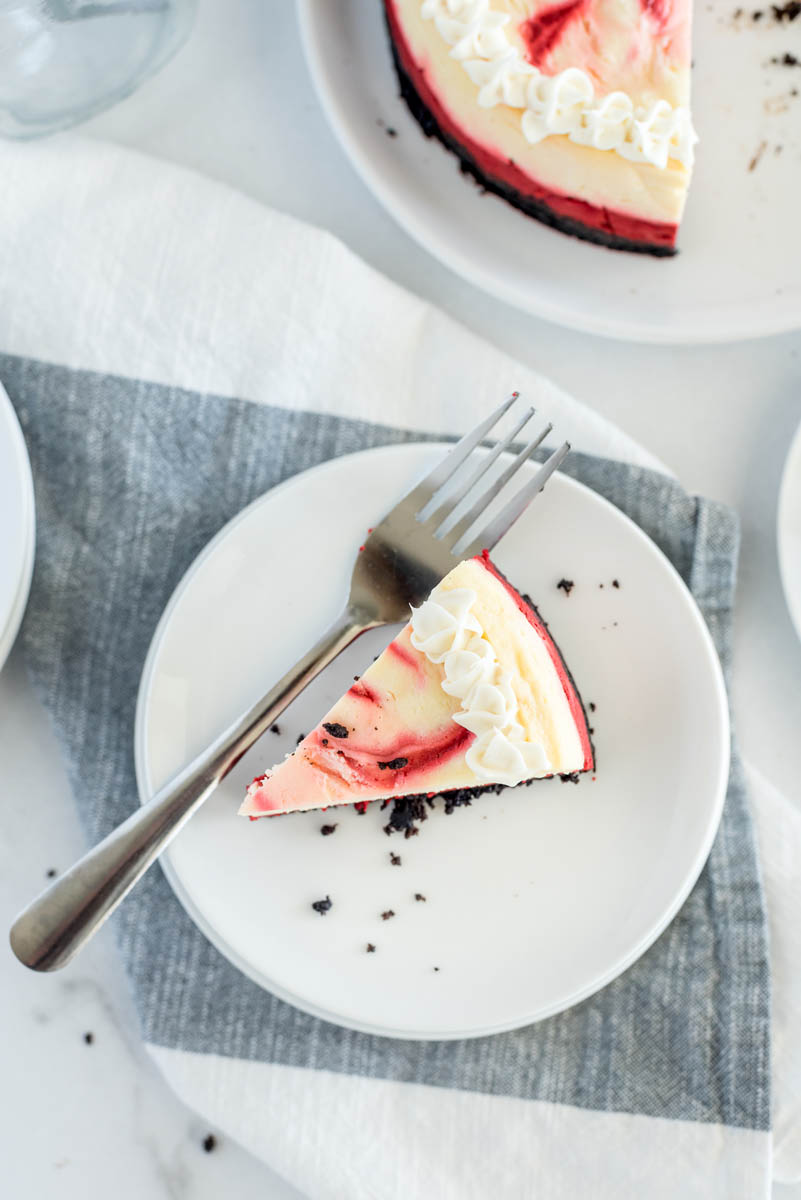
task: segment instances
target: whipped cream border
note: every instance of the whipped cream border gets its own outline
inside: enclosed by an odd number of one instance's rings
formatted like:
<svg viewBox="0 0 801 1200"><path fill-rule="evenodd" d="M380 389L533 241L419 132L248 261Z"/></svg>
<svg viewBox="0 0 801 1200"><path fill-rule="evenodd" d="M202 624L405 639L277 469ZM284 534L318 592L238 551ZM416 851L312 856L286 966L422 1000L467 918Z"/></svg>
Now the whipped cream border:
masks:
<svg viewBox="0 0 801 1200"><path fill-rule="evenodd" d="M648 106L635 106L629 94L618 90L597 98L589 75L578 67L568 68L551 77L536 69L510 41L505 28L512 15L492 10L490 0L421 0L421 16L433 20L442 39L451 47L450 56L457 60L478 87L478 106L488 108L500 104L522 109L521 126L524 137L532 145L554 135L564 135L577 144L612 152L632 162L645 162L663 170L672 159L690 168L694 161L694 147L698 140L688 109L660 99Z"/></svg>
<svg viewBox="0 0 801 1200"><path fill-rule="evenodd" d="M476 592L469 588L442 589L438 586L420 607L412 610L410 643L432 663L443 665L442 691L461 700L461 708L453 717L454 721L476 735L465 755L467 765L478 779L513 786L525 780L554 773L543 746L527 740L519 719L519 705L511 684L511 674L502 670L495 652L473 610L477 597Z"/></svg>

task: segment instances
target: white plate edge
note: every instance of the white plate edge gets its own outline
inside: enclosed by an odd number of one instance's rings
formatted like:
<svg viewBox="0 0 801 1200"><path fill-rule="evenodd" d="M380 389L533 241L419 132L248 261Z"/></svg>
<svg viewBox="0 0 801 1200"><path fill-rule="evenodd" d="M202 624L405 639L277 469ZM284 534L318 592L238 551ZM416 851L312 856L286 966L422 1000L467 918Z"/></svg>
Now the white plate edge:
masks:
<svg viewBox="0 0 801 1200"><path fill-rule="evenodd" d="M4 665L12 648L23 619L31 586L35 558L36 536L36 519L35 496L31 466L23 433L15 410L4 388L0 382L0 402L7 410L10 418L9 426L23 480L23 516L26 526L26 548L15 596L6 623L0 630L0 671Z"/></svg>
<svg viewBox="0 0 801 1200"><path fill-rule="evenodd" d="M780 576L786 604L797 633L801 639L801 594L797 594L790 585L791 571L789 562L788 531L793 493L801 508L801 424L799 424L784 465L777 507L777 548Z"/></svg>

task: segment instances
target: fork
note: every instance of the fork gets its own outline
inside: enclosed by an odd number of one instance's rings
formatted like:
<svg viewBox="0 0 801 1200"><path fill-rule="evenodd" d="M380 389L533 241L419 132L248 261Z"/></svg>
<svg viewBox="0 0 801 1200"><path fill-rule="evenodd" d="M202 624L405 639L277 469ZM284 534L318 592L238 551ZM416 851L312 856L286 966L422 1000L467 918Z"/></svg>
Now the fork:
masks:
<svg viewBox="0 0 801 1200"><path fill-rule="evenodd" d="M503 439L487 452L476 452L484 438L520 397L515 391L490 415L455 445L430 473L408 493L370 533L354 564L349 598L343 613L312 649L210 747L43 892L15 921L9 937L16 957L32 970L47 971L65 966L111 914L151 864L242 757L310 681L359 635L376 626L407 620L410 606L418 606L457 561L494 548L569 453L568 442L552 453L491 519L483 520L490 505L553 429L549 423L494 478L485 478L495 462L508 451L536 411L530 407Z"/></svg>

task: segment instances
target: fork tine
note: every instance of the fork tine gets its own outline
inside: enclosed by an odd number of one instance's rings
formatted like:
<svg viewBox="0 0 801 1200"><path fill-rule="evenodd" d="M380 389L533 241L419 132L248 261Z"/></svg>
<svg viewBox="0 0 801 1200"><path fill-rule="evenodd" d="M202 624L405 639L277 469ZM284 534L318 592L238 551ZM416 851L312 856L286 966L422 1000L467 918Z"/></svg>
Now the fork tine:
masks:
<svg viewBox="0 0 801 1200"><path fill-rule="evenodd" d="M436 535L443 536L447 535L450 546L455 546L485 511L493 499L498 495L524 462L528 459L553 429L550 423L517 454L512 461L481 493L470 508L452 528L447 529L447 518L436 531Z"/></svg>
<svg viewBox="0 0 801 1200"><path fill-rule="evenodd" d="M461 557L471 557L478 554L484 549L491 550L520 516L565 459L570 449L570 444L566 442L549 456L530 481L521 487L496 517L475 536L468 546L461 548L455 545L452 552Z"/></svg>
<svg viewBox="0 0 801 1200"><path fill-rule="evenodd" d="M481 457L476 468L468 478L464 484L459 484L459 496L444 498L439 501L427 519L431 519L446 506L451 514L469 494L471 490L504 451L508 450L524 427L535 413L535 407L530 407L516 425L503 440L495 444L489 452Z"/></svg>
<svg viewBox="0 0 801 1200"><path fill-rule="evenodd" d="M425 520L433 510L430 506L441 488L447 483L455 472L496 423L519 398L519 393L515 391L491 414L468 434L464 435L428 475L409 494L406 499L421 502L423 506L418 514L418 520Z"/></svg>

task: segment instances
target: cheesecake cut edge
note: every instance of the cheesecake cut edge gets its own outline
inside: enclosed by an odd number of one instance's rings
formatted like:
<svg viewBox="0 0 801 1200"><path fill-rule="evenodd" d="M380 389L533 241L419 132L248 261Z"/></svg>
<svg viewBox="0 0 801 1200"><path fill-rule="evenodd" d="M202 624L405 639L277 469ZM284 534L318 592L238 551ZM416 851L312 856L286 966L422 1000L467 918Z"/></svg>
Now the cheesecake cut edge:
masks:
<svg viewBox="0 0 801 1200"><path fill-rule="evenodd" d="M578 734L583 763L570 772L553 772L563 780L576 779L579 775L595 770L595 751L591 736L588 717L578 688L553 636L530 597L518 591L492 561L488 551L484 550L472 560L481 564L505 590L523 617L531 626L547 650L568 705L573 724ZM403 822L406 812L415 812L437 797L444 798L447 812L485 793L498 794L506 785L494 782L450 788L440 788L427 792L410 792L399 795L388 794L363 800L353 797L324 806L317 804L281 809L270 809L257 804L261 787L273 775L270 769L255 778L248 788L238 814L251 820L294 812L326 811L327 807L338 807L352 803L363 812L369 804L378 803L383 808L392 803L395 807L389 823L394 828L406 828ZM528 786L541 776L523 780L517 786ZM305 738L294 753L303 747ZM400 823L392 825L397 816Z"/></svg>

